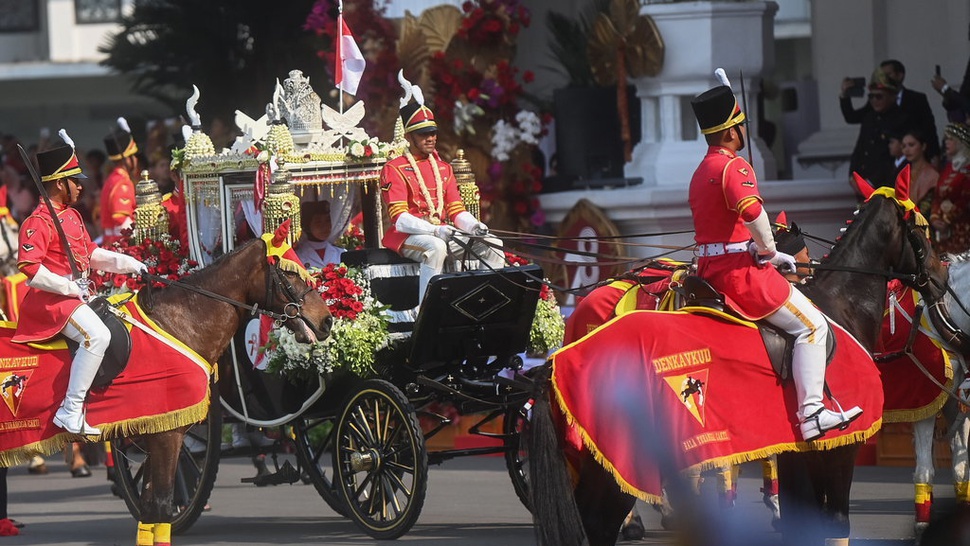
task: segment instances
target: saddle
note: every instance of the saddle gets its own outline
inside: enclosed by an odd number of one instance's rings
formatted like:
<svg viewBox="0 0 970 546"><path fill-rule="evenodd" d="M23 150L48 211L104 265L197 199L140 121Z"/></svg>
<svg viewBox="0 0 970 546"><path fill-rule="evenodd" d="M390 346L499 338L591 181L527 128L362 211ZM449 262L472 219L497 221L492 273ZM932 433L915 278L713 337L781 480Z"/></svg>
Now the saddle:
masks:
<svg viewBox="0 0 970 546"><path fill-rule="evenodd" d="M98 296L87 303L102 320L111 333L111 340L96 376L91 386L92 389L103 389L108 387L111 383L126 368L132 349L132 344L129 331L122 321L110 311L111 304L103 297ZM65 338L70 353L73 357L79 347L78 343Z"/></svg>
<svg viewBox="0 0 970 546"><path fill-rule="evenodd" d="M774 371L783 382L791 379L791 370L795 337L775 327L763 320L754 322L758 328ZM672 289L678 292L684 299L685 307L699 307L713 309L743 319L726 305L724 297L706 281L697 275L687 275L679 286ZM830 364L836 352L836 340L834 335L828 335L826 346L826 365ZM826 322L832 327L829 320L826 316Z"/></svg>

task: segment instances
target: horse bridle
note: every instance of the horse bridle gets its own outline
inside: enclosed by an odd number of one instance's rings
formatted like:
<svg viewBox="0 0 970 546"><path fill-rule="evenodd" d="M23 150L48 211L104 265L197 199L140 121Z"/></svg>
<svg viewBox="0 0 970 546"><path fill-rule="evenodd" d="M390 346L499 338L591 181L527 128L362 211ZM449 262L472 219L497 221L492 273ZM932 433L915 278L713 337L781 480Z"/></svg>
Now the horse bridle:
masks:
<svg viewBox="0 0 970 546"><path fill-rule="evenodd" d="M274 297L274 286L279 287L288 300L283 307L283 313L278 313L261 307L257 304L250 305L200 287L148 273L141 273L142 278L146 280L180 288L192 292L247 310L253 315L259 314L272 318L278 327L288 320L299 318L309 325L310 324L302 312L306 294L313 290L314 286L308 286L306 290L298 295L292 290L292 286L284 279L279 264L274 264L267 276L265 301L263 306L269 306Z"/></svg>
<svg viewBox="0 0 970 546"><path fill-rule="evenodd" d="M305 303L305 298L308 293L314 290L314 286L310 285L300 293L296 294L291 283L287 282L279 264L275 264L271 269L271 273L266 275L266 294L264 305L269 306L272 297L274 299L274 285L284 294L288 301L284 304L282 314L278 314L274 319L276 328L281 326L284 321L298 318L309 326L309 322L303 314L303 307ZM269 311L261 311L260 312L269 316Z"/></svg>

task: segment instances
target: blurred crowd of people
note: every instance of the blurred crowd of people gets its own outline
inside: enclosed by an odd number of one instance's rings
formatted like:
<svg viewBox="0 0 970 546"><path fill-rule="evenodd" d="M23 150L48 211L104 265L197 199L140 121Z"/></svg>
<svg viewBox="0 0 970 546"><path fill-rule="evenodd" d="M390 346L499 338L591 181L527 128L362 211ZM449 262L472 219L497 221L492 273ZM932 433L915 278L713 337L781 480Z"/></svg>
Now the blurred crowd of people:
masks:
<svg viewBox="0 0 970 546"><path fill-rule="evenodd" d="M850 172L856 172L875 186L893 186L898 174L906 167L910 168L911 198L931 224L934 244L939 252L957 255L970 252L970 131L967 121L970 113L970 63L959 91L951 88L938 70L930 83L940 96L948 121L944 128L941 147L935 119L926 94L906 87L904 83L906 74L904 65L896 59L884 60L873 71L867 83L865 78L847 78L843 80L839 97L842 114L847 123L861 125L850 161ZM857 109L853 104L852 97L866 97L866 103Z"/></svg>

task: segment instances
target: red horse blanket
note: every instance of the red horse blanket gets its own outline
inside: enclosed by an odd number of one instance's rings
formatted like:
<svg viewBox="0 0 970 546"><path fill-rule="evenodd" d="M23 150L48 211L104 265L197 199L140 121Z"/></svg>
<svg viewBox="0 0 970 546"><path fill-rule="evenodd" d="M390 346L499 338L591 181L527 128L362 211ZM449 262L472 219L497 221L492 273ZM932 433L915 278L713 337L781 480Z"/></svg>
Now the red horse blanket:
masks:
<svg viewBox="0 0 970 546"><path fill-rule="evenodd" d="M693 309L675 312L637 311L623 315L552 355L554 396L569 422L575 423L587 447L617 480L622 489L648 502L658 502L661 491L660 458L666 457L672 467L682 471L694 467L704 469L753 460L788 451L822 450L866 440L879 430L882 420L883 397L879 373L868 352L848 333L835 325L839 353L827 370L827 383L843 407L861 406L865 413L845 431L833 431L811 444L800 441L797 428L794 386L789 382L781 389L756 326L714 311Z"/></svg>
<svg viewBox="0 0 970 546"><path fill-rule="evenodd" d="M131 328L132 354L126 369L105 389L88 393L87 422L101 429L105 437L113 437L159 432L198 422L206 417L208 411L210 366L200 356L154 324L138 307L137 298L122 307L130 319L141 324ZM15 328L14 323L0 321L0 405L0 466L11 466L27 460L35 453L51 453L78 438L53 425L53 416L66 393L71 357L63 341L56 341L44 347L11 343Z"/></svg>
<svg viewBox="0 0 970 546"><path fill-rule="evenodd" d="M917 360L937 382L952 390L953 386L952 354L944 348L942 341L930 324L926 312L921 318L919 328L912 349L912 355L902 355L894 359L877 364L882 375L885 401L884 422L915 422L934 415L941 409L948 395L918 367ZM920 297L918 293L894 280L889 286L889 297L881 334L879 352L887 354L902 351L905 347L911 332L916 305Z"/></svg>

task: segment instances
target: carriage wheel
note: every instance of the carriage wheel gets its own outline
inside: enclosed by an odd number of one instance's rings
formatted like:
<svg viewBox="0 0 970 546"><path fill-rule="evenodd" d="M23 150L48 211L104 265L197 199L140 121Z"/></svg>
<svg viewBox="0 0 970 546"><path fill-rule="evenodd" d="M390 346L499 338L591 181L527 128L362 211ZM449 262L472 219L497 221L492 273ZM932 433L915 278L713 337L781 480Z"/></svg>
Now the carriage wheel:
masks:
<svg viewBox="0 0 970 546"><path fill-rule="evenodd" d="M427 488L427 453L422 432L412 407L403 393L391 383L381 380L367 380L360 385L359 390L349 397L336 424L334 467L340 493L346 504L350 517L366 533L375 539L395 539L406 533L416 521L422 508Z"/></svg>
<svg viewBox="0 0 970 546"><path fill-rule="evenodd" d="M515 493L524 506L531 511L531 500L528 459L528 449L530 426L527 409L519 407L513 407L508 409L504 417L503 432L506 437L506 445L505 460Z"/></svg>
<svg viewBox="0 0 970 546"><path fill-rule="evenodd" d="M212 396L207 419L188 428L179 455L174 486L175 514L172 521L172 532L178 534L187 531L201 515L213 489L217 474L221 445L222 417L217 388L211 387ZM144 487L144 476L147 469L148 456L142 440L137 438L112 440L111 445L115 463L115 481L130 512L136 520L141 520L140 498Z"/></svg>
<svg viewBox="0 0 970 546"><path fill-rule="evenodd" d="M301 465L306 471L311 482L329 507L342 516L348 517L347 509L338 492L337 487L332 478L327 474L332 463L333 441L335 434L335 418L329 418L301 418L293 423L296 440L296 454Z"/></svg>

